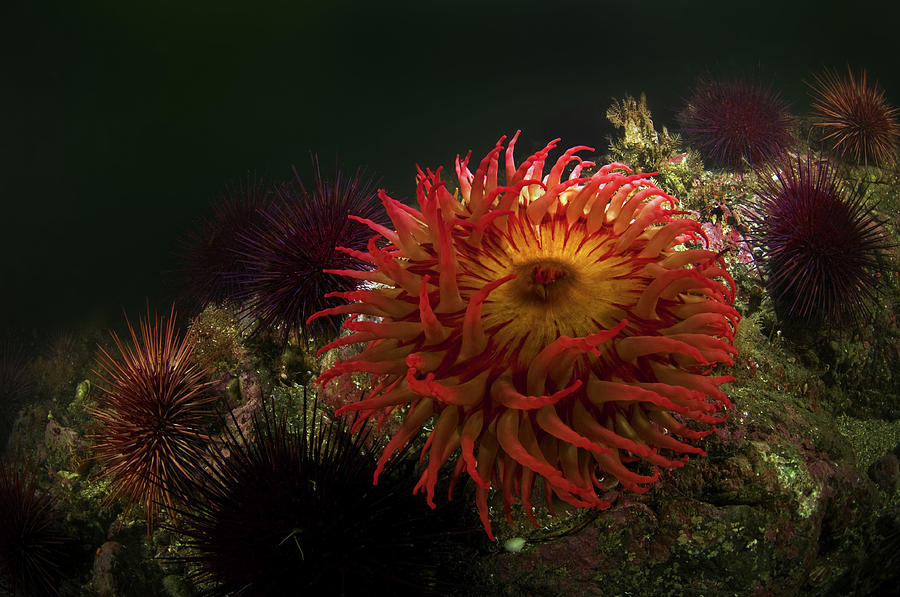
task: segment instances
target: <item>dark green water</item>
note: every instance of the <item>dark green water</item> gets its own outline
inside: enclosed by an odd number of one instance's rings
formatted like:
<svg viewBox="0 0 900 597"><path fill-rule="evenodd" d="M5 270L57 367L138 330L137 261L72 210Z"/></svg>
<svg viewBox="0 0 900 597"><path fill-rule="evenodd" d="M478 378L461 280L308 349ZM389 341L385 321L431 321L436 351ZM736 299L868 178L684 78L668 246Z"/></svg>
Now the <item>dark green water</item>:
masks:
<svg viewBox="0 0 900 597"><path fill-rule="evenodd" d="M176 289L169 282L175 245L224 184L252 170L280 179L294 163L306 172L311 151L330 164L337 155L348 166L366 165L396 198L413 193L414 165L451 167L456 152L483 155L499 136L523 129L522 152L559 135L564 145L587 144L603 150L611 128L603 115L612 97L646 92L657 124L670 125L697 75L707 70L725 75L757 72L780 89L799 115L809 106L804 81L824 66L865 68L880 81L893 105L900 103L898 44L891 29L899 17L858 1L824 9L820 3L628 2L258 2L184 2L5 2L0 10L0 197L2 201L0 304L4 327L56 330L87 320L119 322L121 308L140 311L147 298L161 309Z"/></svg>

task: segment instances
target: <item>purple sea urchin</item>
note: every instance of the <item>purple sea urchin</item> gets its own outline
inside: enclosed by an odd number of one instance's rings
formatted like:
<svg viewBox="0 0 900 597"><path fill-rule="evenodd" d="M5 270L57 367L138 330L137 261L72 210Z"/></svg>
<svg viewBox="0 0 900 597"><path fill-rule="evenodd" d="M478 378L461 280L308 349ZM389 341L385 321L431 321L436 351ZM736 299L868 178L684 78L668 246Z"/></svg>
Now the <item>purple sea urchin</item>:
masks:
<svg viewBox="0 0 900 597"><path fill-rule="evenodd" d="M240 268L234 251L237 234L250 228L259 217L259 210L270 204L275 194L272 185L264 179L248 175L245 180L227 185L223 192L217 196L213 204L214 212L213 216L195 229L184 242L182 259L188 302L194 312L202 310L207 304L233 300L236 293L235 274Z"/></svg>
<svg viewBox="0 0 900 597"><path fill-rule="evenodd" d="M743 79L723 80L704 78L699 83L679 116L683 132L688 142L713 164L740 170L746 161L752 166L758 165L784 154L792 142L791 119L785 103L778 92L758 82Z"/></svg>
<svg viewBox="0 0 900 597"><path fill-rule="evenodd" d="M322 318L308 326L305 321L315 312L345 302L330 295L355 289L356 282L322 270L333 269L364 269L366 265L351 254L365 249L372 232L358 220L363 219L387 224L388 220L370 182L359 170L350 177L338 171L330 181L322 176L318 161L314 160L314 185L307 190L295 170L295 183L278 187L278 200L260 213L262 217L237 236L235 252L242 269L231 276L238 288L237 298L243 305L242 315L271 330L284 344L292 337L301 337L309 333L336 332L341 318Z"/></svg>
<svg viewBox="0 0 900 597"><path fill-rule="evenodd" d="M872 207L866 205L861 189L851 190L841 183L831 162L808 155L787 160L779 168L761 173L755 208L749 217L753 227L748 240L762 252L761 266L766 278L766 285L777 306L788 318L817 323L828 322L847 323L857 319L866 312L875 294L875 273L880 269L879 260L882 252L891 244Z"/></svg>
<svg viewBox="0 0 900 597"><path fill-rule="evenodd" d="M829 70L816 77L812 89L814 96L812 107L815 120L814 125L821 128L824 135L823 139L831 149L843 157L849 157L861 164L873 163L881 166L893 163L896 159L896 147L900 132L897 120L898 109L890 106L886 101L884 91L876 84L868 85L865 69L858 81L851 70L848 66L846 79Z"/></svg>

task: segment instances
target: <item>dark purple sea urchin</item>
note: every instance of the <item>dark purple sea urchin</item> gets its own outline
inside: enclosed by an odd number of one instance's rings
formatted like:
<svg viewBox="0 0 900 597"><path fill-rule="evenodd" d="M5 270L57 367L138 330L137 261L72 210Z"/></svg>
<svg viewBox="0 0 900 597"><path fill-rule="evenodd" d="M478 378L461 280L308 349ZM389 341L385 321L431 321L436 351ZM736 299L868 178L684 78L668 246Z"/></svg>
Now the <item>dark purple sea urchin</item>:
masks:
<svg viewBox="0 0 900 597"><path fill-rule="evenodd" d="M690 145L699 151L705 159L717 165L742 171L745 160L752 166L757 166L784 154L792 143L791 118L779 93L770 87L754 81L740 79L718 80L707 77L701 80L679 115L682 131Z"/></svg>
<svg viewBox="0 0 900 597"><path fill-rule="evenodd" d="M63 526L64 518L58 510L55 500L49 495L39 490L36 480L23 474L10 464L0 461L0 586L5 594L29 596L57 596L69 572L69 565L73 562L75 542Z"/></svg>
<svg viewBox="0 0 900 597"><path fill-rule="evenodd" d="M463 532L455 521L460 508L451 506L432 511L412 490L415 476L401 469L411 464L395 457L379 486L370 484L376 461L367 428L351 434L341 422L318 415L314 404L307 408L305 397L300 420L289 424L286 413L272 414L264 404L253 416L248 432L226 432L224 445L209 450L210 465L196 482L184 502L177 531L185 536L190 552L176 559L196 567L193 578L205 596L231 595L258 596L298 594L359 595L371 593L402 595L461 594L451 588L466 586L458 575L447 572L456 569L462 537L481 538L477 527L471 524Z"/></svg>
<svg viewBox="0 0 900 597"><path fill-rule="evenodd" d="M760 172L760 185L754 210L750 215L752 230L748 238L761 252L760 261L768 290L782 314L789 319L819 324L844 324L856 321L867 312L875 294L875 281L882 254L891 244L872 207L865 204L863 190L848 188L839 180L835 169L830 162L809 155L785 160L781 167Z"/></svg>
<svg viewBox="0 0 900 597"><path fill-rule="evenodd" d="M327 295L356 289L356 282L324 270L366 269L366 265L349 252L364 250L373 232L357 219L367 219L379 224L387 224L388 219L370 181L359 170L351 177L337 171L333 179L324 179L315 159L312 188L306 188L295 170L295 182L282 185L277 190L278 199L260 212L260 217L236 237L235 250L240 268L230 276L237 288L236 299L243 304L242 316L267 328L284 344L292 338L325 332L335 333L342 319L335 317L318 319L307 327L306 321L313 313L345 302ZM351 251L338 250L340 246Z"/></svg>
<svg viewBox="0 0 900 597"><path fill-rule="evenodd" d="M812 106L815 120L814 125L823 131L823 140L835 152L843 157L849 157L861 164L889 165L896 160L896 147L900 132L897 120L898 109L890 106L886 101L884 92L876 85L868 85L865 70L858 81L848 66L847 78L841 77L836 72L827 70L821 75L816 77L812 89L814 98Z"/></svg>

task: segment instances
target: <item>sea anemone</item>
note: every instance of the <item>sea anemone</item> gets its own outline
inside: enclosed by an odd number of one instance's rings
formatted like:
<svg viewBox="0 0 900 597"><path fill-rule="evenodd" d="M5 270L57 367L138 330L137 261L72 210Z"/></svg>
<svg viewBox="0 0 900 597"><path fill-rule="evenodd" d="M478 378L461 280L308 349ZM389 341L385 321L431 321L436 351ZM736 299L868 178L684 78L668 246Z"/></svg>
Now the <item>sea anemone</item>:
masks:
<svg viewBox="0 0 900 597"><path fill-rule="evenodd" d="M881 269L882 252L892 245L883 226L874 213L874 206L866 205L864 189L842 184L831 161L808 155L787 159L780 167L760 172L756 202L749 218L753 228L747 238L759 251L761 267L765 275L767 288L777 307L787 318L817 324L848 324L864 316L875 296L876 273Z"/></svg>
<svg viewBox="0 0 900 597"><path fill-rule="evenodd" d="M209 392L210 382L204 381L205 370L192 359L193 343L190 331L181 338L175 327L176 314L173 306L164 328L159 316L151 323L149 315L140 321L140 339L131 323L126 321L134 347L126 347L114 331L110 334L121 357L117 359L101 346L96 373L102 394L96 407L89 410L101 429L95 436L94 455L103 467L102 475L110 481L110 499L125 497L127 507L140 504L145 508L148 534L161 504L173 508L172 497L203 464L204 446L209 439L205 432L207 423L215 411L211 404L217 398Z"/></svg>
<svg viewBox="0 0 900 597"><path fill-rule="evenodd" d="M820 76L816 76L812 88L814 99L812 106L815 120L813 124L823 130L823 139L833 151L843 157L850 157L858 163L868 165L870 161L877 165L890 165L896 160L896 147L900 130L896 118L898 110L887 103L884 92L876 85L868 85L865 70L858 81L848 65L847 77L843 78L835 72L827 70Z"/></svg>
<svg viewBox="0 0 900 597"><path fill-rule="evenodd" d="M187 290L184 302L192 306L192 311L199 312L208 304L229 302L233 301L237 291L235 284L236 272L241 270L234 250L238 234L249 229L254 221L260 219L259 211L271 203L274 193L272 185L262 177L248 175L245 180L229 184L216 198L213 204L213 217L193 228L183 244L182 251L183 273Z"/></svg>
<svg viewBox="0 0 900 597"><path fill-rule="evenodd" d="M192 578L205 595L276 595L299 594L363 595L376 585L380 593L398 595L460 594L447 590L461 584L453 565L461 556L461 538L474 536L452 520L460 513L450 510L432 512L413 496L410 476L389 469L384 483L376 488L369 483L376 461L366 428L352 435L341 422L324 417L304 402L302 420L289 423L285 412L275 415L272 405L264 405L255 412L244 433L235 421L226 433L223 444L209 452L211 466L194 482L176 530L187 538L188 551L177 558L195 568ZM409 459L395 458L388 468L405 467Z"/></svg>
<svg viewBox="0 0 900 597"><path fill-rule="evenodd" d="M501 489L508 519L515 493L535 525L529 499L536 477L543 477L548 506L552 495L576 506L609 507L602 495L616 481L631 491L644 492L657 478L657 469L683 466L687 454L704 454L703 450L684 441L702 437L711 431L694 429L693 423L719 423L730 403L718 386L733 378L707 375L715 363L731 363L738 314L733 307L734 285L719 254L696 245L704 239L697 221L673 218L676 200L621 164L607 164L590 176L582 176L583 167L594 166L575 155L588 147L571 147L544 175L545 161L558 139L516 166L513 155L517 132L505 152L505 185L497 183L503 137L472 175L467 166L471 155L456 160L458 195L449 193L438 171L418 172L417 210L379 193L394 227L367 224L390 244L382 248L374 236L365 251L343 249L374 267L371 271L348 270L332 272L371 283L365 288L336 294L354 303L324 310L317 315L352 314L343 326L352 332L321 349L365 342L362 353L337 363L319 377L320 385L348 371L374 374L374 387L364 399L337 412L360 412L361 420L405 406L405 420L380 457L375 479L390 456L434 417L433 429L424 450L429 462L417 485L433 506L435 480L442 464L458 451L453 478L465 470L476 483L476 500L483 524L492 539L486 498L491 485ZM562 175L574 163L567 180Z"/></svg>
<svg viewBox="0 0 900 597"><path fill-rule="evenodd" d="M679 117L683 133L690 144L715 165L741 170L745 161L751 165L758 165L784 154L793 142L791 130L792 120L779 93L770 87L752 80L736 79L727 81L705 78L700 81Z"/></svg>
<svg viewBox="0 0 900 597"><path fill-rule="evenodd" d="M243 304L241 312L243 319L257 322L263 328L270 330L284 345L291 339L319 333L334 332L339 329L340 319L324 317L308 327L305 322L313 313L342 302L334 298L325 298L329 293L352 290L356 283L326 271L332 269L363 267L362 263L346 254L335 250L337 246L364 249L368 238L368 229L359 222L347 219L351 214L380 223L387 223L387 219L375 194L372 183L359 170L350 177L338 172L332 181L322 177L318 161L314 160L314 187L307 189L295 171L295 184L284 184L277 189L278 200L259 213L261 217L238 234L234 251L241 268L230 277L238 287L236 299Z"/></svg>
<svg viewBox="0 0 900 597"><path fill-rule="evenodd" d="M64 526L64 519L55 500L49 495L40 490L35 479L25 475L8 463L0 462L0 558L0 583L12 595L38 596L57 595L69 575L75 554L75 542Z"/></svg>

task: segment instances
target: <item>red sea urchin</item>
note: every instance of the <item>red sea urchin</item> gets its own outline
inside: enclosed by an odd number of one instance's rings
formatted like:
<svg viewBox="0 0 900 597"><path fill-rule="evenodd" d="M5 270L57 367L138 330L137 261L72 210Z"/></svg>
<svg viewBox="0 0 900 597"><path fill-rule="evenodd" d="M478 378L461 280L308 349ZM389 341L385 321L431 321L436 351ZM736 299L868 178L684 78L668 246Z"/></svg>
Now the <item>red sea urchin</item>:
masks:
<svg viewBox="0 0 900 597"><path fill-rule="evenodd" d="M575 155L588 147L572 147L543 175L545 162L557 139L516 167L512 154L518 132L505 151L505 186L497 184L503 137L472 175L467 166L471 154L456 163L460 193L451 196L437 171L418 172L417 211L379 192L394 229L367 223L390 244L382 249L374 236L365 251L346 251L374 266L372 271L344 270L336 273L373 283L368 287L338 295L355 303L324 310L317 315L353 314L344 326L353 332L322 349L367 342L364 352L334 365L318 379L320 384L349 371L374 373L376 385L364 399L338 412L359 411L362 420L406 406L405 421L384 449L374 480L386 462L434 415L434 427L426 445L428 464L415 489L424 490L431 505L439 467L459 450L453 479L465 470L477 484L476 499L482 522L492 538L486 497L491 486L501 489L508 520L515 493L535 525L529 498L537 475L543 477L547 504L553 495L575 506L605 508L610 505L600 496L614 479L632 491L643 492L658 478L655 467L674 468L684 464L679 454L704 454L700 448L675 438L696 439L711 432L692 429L688 422L717 423L730 403L718 386L733 378L706 376L714 363L732 363L734 333L740 316L733 307L734 285L718 254L702 248L675 249L703 238L697 221L673 218L676 200L621 164L606 165L591 176L581 176L583 168L594 165ZM654 467L648 475L634 462L645 461ZM566 181L563 171L575 163Z"/></svg>
<svg viewBox="0 0 900 597"><path fill-rule="evenodd" d="M203 463L204 447L208 439L204 426L215 412L211 404L217 398L208 391L210 383L203 380L206 372L192 358L193 345L191 332L180 338L175 328L174 306L164 327L158 317L154 323L148 318L140 322L140 339L129 321L128 326L134 348L126 347L115 333L110 333L122 358L117 359L101 347L99 360L100 370L95 372L101 382L102 397L91 412L101 428L96 437L95 456L103 465L103 475L110 480L112 498L124 496L128 505L141 504L146 509L148 534L160 504L173 508L171 495L187 482Z"/></svg>
<svg viewBox="0 0 900 597"><path fill-rule="evenodd" d="M814 125L821 128L824 134L823 140L840 156L851 156L857 163L864 164L871 162L883 166L893 163L896 159L896 147L900 132L900 127L896 118L898 110L887 103L884 92L876 85L868 85L865 70L858 81L855 77L848 66L847 78L842 78L835 72L826 70L821 76L817 76L812 87L814 95L813 108L815 120Z"/></svg>

